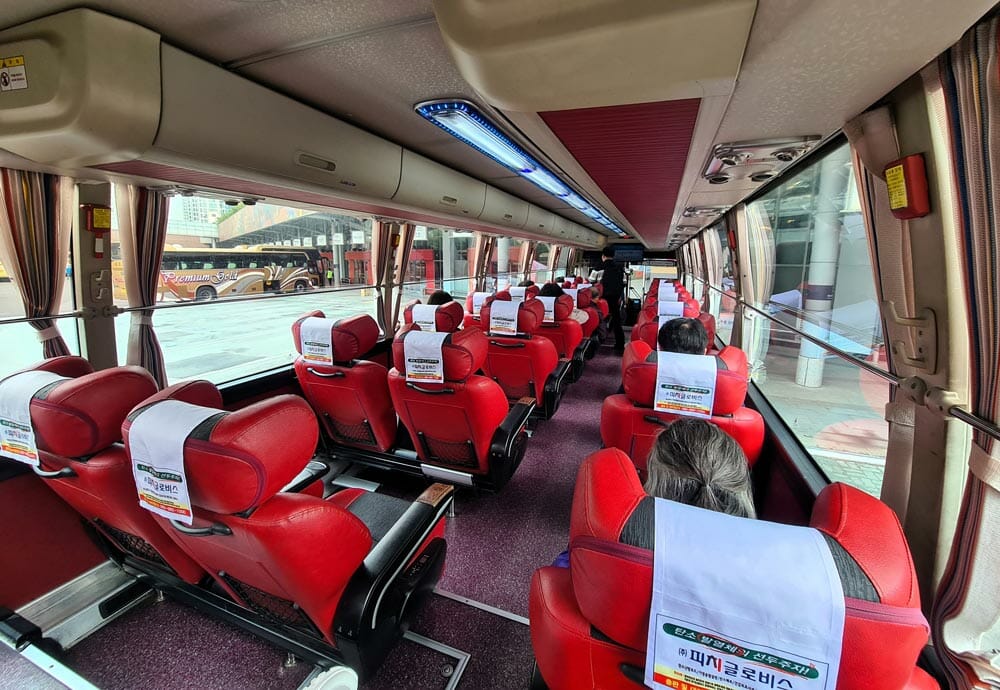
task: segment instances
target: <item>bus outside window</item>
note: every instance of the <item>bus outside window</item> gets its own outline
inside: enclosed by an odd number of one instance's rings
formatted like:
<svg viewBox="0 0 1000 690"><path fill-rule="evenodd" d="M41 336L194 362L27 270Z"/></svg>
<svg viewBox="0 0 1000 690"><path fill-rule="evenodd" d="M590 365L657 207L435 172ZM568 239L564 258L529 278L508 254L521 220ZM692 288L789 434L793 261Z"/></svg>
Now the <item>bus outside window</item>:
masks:
<svg viewBox="0 0 1000 690"><path fill-rule="evenodd" d="M169 294L179 300L208 300L222 297L270 292L303 292L320 286L317 264L304 252L265 249L257 250L209 250L165 250L161 264L160 285L161 294Z"/></svg>

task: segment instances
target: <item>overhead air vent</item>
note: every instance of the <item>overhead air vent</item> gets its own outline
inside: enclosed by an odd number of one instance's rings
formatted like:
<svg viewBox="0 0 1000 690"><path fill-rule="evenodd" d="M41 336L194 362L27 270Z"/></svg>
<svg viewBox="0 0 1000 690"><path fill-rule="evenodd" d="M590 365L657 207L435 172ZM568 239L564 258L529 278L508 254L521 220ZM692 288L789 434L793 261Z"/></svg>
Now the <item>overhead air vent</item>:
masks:
<svg viewBox="0 0 1000 690"><path fill-rule="evenodd" d="M734 180L747 180L757 183L764 182L773 178L785 167L805 154L821 137L811 135L807 136L716 144L701 176L711 184L725 184Z"/></svg>
<svg viewBox="0 0 1000 690"><path fill-rule="evenodd" d="M729 207L725 206L693 206L685 208L682 215L686 218L708 218L720 215Z"/></svg>

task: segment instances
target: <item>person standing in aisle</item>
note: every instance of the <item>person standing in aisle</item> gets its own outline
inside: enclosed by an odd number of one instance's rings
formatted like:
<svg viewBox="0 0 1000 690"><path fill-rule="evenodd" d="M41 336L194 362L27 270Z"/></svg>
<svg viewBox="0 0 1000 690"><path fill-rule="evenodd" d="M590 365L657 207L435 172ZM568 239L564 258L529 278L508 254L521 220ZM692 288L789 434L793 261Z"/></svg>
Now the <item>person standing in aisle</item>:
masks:
<svg viewBox="0 0 1000 690"><path fill-rule="evenodd" d="M614 262L614 248L606 247L602 253L602 274L600 281L603 287L603 296L607 301L610 313L610 326L615 338L614 353L619 356L624 352L625 341L623 328L621 319L622 301L624 294L624 275L620 266Z"/></svg>

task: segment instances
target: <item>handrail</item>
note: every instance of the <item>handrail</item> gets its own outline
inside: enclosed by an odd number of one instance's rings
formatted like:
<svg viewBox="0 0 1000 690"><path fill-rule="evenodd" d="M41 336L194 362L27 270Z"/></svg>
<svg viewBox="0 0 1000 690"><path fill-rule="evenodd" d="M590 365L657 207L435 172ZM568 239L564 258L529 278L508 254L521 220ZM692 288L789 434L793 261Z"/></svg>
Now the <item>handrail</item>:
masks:
<svg viewBox="0 0 1000 690"><path fill-rule="evenodd" d="M737 300L741 306L758 314L795 332L826 351L887 381L890 385L899 387L903 379L889 372L874 366L820 339L777 319L772 315L741 300ZM947 415L964 422L975 429L995 439L1000 440L1000 426L980 417L956 404L944 410ZM713 286L709 286L711 289L722 292Z"/></svg>
<svg viewBox="0 0 1000 690"><path fill-rule="evenodd" d="M0 326L21 323L31 323L35 322L71 318L77 318L83 316L84 312L79 310L49 316L33 317L22 317L6 319L0 319Z"/></svg>

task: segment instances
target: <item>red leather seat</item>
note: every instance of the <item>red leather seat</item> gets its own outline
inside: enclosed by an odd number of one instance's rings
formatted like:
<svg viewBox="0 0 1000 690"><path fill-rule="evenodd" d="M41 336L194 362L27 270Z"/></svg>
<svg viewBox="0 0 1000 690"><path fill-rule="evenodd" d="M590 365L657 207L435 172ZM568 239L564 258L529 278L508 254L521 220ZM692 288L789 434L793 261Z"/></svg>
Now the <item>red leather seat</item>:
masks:
<svg viewBox="0 0 1000 690"><path fill-rule="evenodd" d="M453 300L445 304L439 305L435 312L435 327L438 332L453 332L459 329L463 326L463 319L465 315L463 307L459 302ZM408 325L413 323L413 307L417 305L421 304L420 300L412 300L404 306L403 313L404 325Z"/></svg>
<svg viewBox="0 0 1000 690"><path fill-rule="evenodd" d="M480 317L480 309L477 309L474 303L475 293L470 293L466 296L465 303L465 313L463 319L463 328L474 327L481 328ZM484 293L481 295L490 296L493 293ZM478 305L481 309L482 302Z"/></svg>
<svg viewBox="0 0 1000 690"><path fill-rule="evenodd" d="M154 516L169 537L201 564L232 599L257 615L266 627L276 625L327 641L358 673L367 674L376 667L417 608L417 602L432 589L444 566L444 516L452 489L436 484L437 500L429 500L426 493L415 503L358 489L344 489L327 498L286 489L308 467L318 439L317 419L305 401L294 395L279 395L232 412L220 411L195 427L183 444L183 459L194 520L191 526ZM206 380L175 385L141 402L130 414L121 428L128 448L133 422L146 410L168 399L214 409L222 402L218 390ZM419 571L413 567L414 560L426 555Z"/></svg>
<svg viewBox="0 0 1000 690"><path fill-rule="evenodd" d="M149 512L139 507L131 465L121 441L121 426L131 408L157 391L157 384L145 369L135 366L118 367L95 372L84 358L66 356L47 360L31 368L51 372L69 379L43 388L33 398L30 408L41 464L36 471L55 492L94 526L121 552L147 565L171 570L187 582L197 583L206 573L165 534Z"/></svg>
<svg viewBox="0 0 1000 690"><path fill-rule="evenodd" d="M380 336L379 326L370 315L358 315L330 323L334 362L329 365L306 361L300 356L294 364L296 375L304 394L320 420L326 436L335 443L362 449L373 449L384 452L394 447L397 431L397 420L388 389L386 368L378 363L358 359L374 347ZM298 318L291 328L296 349L301 353L300 330L302 322L309 317L325 318L322 311L315 311Z"/></svg>
<svg viewBox="0 0 1000 690"><path fill-rule="evenodd" d="M623 358L623 385L626 393L607 397L602 405L601 422L601 433L604 446L617 448L628 454L633 460L641 475L645 475L646 461L654 440L664 425L678 416L653 410L657 368L656 360L646 361L654 351L643 342L629 343ZM751 467L759 458L764 438L764 421L759 413L744 406L748 383L748 367L745 353L736 347L724 347L716 357L719 361L716 392L710 421L735 439L741 446Z"/></svg>
<svg viewBox="0 0 1000 690"><path fill-rule="evenodd" d="M408 325L399 332L392 345L394 366L388 373L389 388L396 411L410 435L425 474L460 483L472 484L489 489L499 489L508 481L524 455L527 439L525 425L535 406L534 398L524 399L511 407L502 387L490 378L477 374L484 366L489 345L487 336L478 328L465 329L448 335L442 346L445 383L441 384L407 382L404 376L406 339L409 333L420 330L417 325ZM434 468L445 471L435 474Z"/></svg>
<svg viewBox="0 0 1000 690"><path fill-rule="evenodd" d="M657 306L654 302L653 306L647 306L641 311L631 332L630 341L635 342L639 341L647 343L653 349L657 349L657 338L660 325L657 313ZM685 303L683 317L688 318L699 318L700 314L696 306L690 303ZM709 339L710 346L714 343L714 339Z"/></svg>
<svg viewBox="0 0 1000 690"><path fill-rule="evenodd" d="M602 317L593 300L590 289L583 289L578 291L577 296L577 308L587 313L589 318L587 322L581 325L584 338L592 338L601 322Z"/></svg>
<svg viewBox="0 0 1000 690"><path fill-rule="evenodd" d="M542 323L537 332L539 336L545 337L553 343L560 358L570 360L572 364L568 379L571 382L577 381L582 374L587 349L589 345L589 341L584 342L582 326L570 317L574 306L573 298L565 294L556 298L554 305L554 322ZM502 300L502 293L498 293L497 298Z"/></svg>
<svg viewBox="0 0 1000 690"><path fill-rule="evenodd" d="M483 365L483 372L500 384L508 400L513 402L525 397L535 397L537 405L536 409L545 420L551 417L557 409L562 396L564 381L570 367L569 360L560 360L552 342L535 334L544 317L544 305L534 297L519 304L517 326L519 336L495 335L489 332L491 308L494 298L490 297L482 305L480 322L488 337L487 357Z"/></svg>
<svg viewBox="0 0 1000 690"><path fill-rule="evenodd" d="M628 456L615 449L604 449L589 456L581 466L575 489L570 526L570 568L543 567L532 578L529 601L532 643L541 676L551 690L590 688L621 690L642 687L652 583L653 498L646 496ZM846 617L837 690L928 690L937 684L914 664L928 638L929 628L920 611L918 586L909 550L895 514L884 503L846 484L831 484L821 492L814 505L810 525L824 533L840 572L846 601ZM638 681L631 680L624 674L631 673Z"/></svg>

